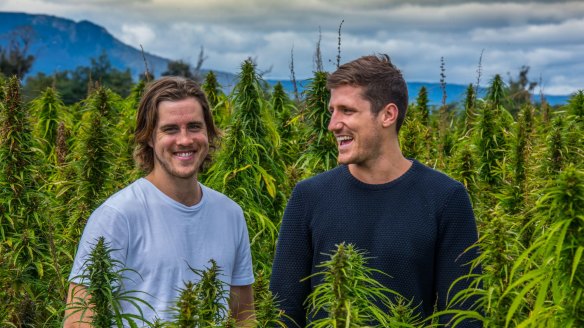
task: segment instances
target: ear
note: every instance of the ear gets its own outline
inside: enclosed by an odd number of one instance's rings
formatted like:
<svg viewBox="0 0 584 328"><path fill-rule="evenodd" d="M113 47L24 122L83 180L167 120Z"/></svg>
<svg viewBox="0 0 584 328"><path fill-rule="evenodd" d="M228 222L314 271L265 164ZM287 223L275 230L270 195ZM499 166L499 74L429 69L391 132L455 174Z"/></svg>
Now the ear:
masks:
<svg viewBox="0 0 584 328"><path fill-rule="evenodd" d="M381 114L382 126L385 127L390 127L391 125L395 125L396 122L398 117L399 111L397 107L394 103L390 103L383 107L383 108L380 113Z"/></svg>

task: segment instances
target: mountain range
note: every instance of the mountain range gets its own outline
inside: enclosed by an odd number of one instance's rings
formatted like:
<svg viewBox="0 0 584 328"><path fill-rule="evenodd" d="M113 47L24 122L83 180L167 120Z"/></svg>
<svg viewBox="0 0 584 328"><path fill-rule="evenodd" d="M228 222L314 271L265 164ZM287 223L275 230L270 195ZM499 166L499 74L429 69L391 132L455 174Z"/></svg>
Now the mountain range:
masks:
<svg viewBox="0 0 584 328"><path fill-rule="evenodd" d="M28 75L34 75L40 72L47 74L51 74L57 71L72 70L80 66L89 66L92 58L98 58L104 51L108 56L113 67L122 70L129 69L135 79L145 71L145 59L148 64L150 72L158 75L165 70L170 59L165 58L148 53L125 44L109 33L106 29L87 20L76 22L68 19L47 15L37 15L21 13L0 12L0 47L6 48L19 34L27 36L29 43L28 53L34 56L35 60ZM410 101L414 101L421 87L426 87L430 104L440 104L442 100L442 86L438 83L408 82ZM467 85L447 84L446 89L448 103L462 101L464 97ZM221 84L228 92L234 84L236 77L234 73L213 70ZM545 95L546 101L553 105L566 103L569 96L557 96ZM292 93L293 87L292 81L287 80L266 80L272 85L278 82L282 83L285 89ZM307 80L296 83L300 91L308 84ZM203 74L210 69L203 69ZM484 93L483 89L478 93Z"/></svg>

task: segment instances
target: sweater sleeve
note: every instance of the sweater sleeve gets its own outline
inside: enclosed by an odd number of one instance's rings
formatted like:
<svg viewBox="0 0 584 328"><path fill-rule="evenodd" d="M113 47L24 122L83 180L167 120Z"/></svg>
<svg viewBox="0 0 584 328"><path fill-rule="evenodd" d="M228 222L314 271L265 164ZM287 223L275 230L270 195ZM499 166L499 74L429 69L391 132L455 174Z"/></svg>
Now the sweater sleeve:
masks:
<svg viewBox="0 0 584 328"><path fill-rule="evenodd" d="M477 229L474 215L468 195L463 185L458 184L444 205L439 225L439 237L436 252L435 291L437 298L436 306L439 311L446 309L448 302L461 290L469 287L472 279L463 279L452 285L457 279L470 273L471 267L470 262L477 257L478 251L476 244L478 237ZM467 300L465 303L455 306L455 308L469 310L472 304L471 300ZM459 327L481 327L480 323L465 322ZM446 323L450 317L440 317L441 323ZM480 268L476 268L475 273L479 273Z"/></svg>
<svg viewBox="0 0 584 328"><path fill-rule="evenodd" d="M300 281L311 274L312 260L312 248L311 237L306 217L305 202L297 185L293 191L285 210L278 238L270 283L270 287L286 317L283 320L287 327L305 327L307 313L304 303L310 293L310 280Z"/></svg>

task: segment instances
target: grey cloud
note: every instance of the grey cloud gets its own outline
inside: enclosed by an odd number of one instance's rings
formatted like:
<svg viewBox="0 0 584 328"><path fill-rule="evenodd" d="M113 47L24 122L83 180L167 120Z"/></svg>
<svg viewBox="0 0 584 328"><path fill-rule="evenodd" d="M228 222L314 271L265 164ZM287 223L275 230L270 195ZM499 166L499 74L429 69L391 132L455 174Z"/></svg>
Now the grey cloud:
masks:
<svg viewBox="0 0 584 328"><path fill-rule="evenodd" d="M90 20L105 27L116 36L129 42L143 43L145 50L173 59L196 60L200 47L204 47L208 58L204 66L218 70L237 72L242 61L249 57L256 58L261 69L274 68L268 77L289 78L290 53L293 46L296 73L299 78L310 77L314 68L313 57L320 27L322 31L321 47L326 70L332 70L337 53L339 23L344 20L341 35L341 60L345 62L365 54L380 52L387 52L403 71L407 79L413 81L438 81L440 72L440 58L444 56L446 64L447 83L475 83L479 56L484 48L482 83L486 83L495 74L516 75L522 65L529 65L531 78L542 76L547 91L581 88L584 67L578 55L584 53L584 37L579 32L584 29L584 1L538 1L526 0L504 1L422 0L414 1L398 0L336 1L314 0L295 1L251 0L246 1L234 0L145 1L94 0L79 2L71 0L45 0L42 4L55 15L66 14L68 18ZM30 0L3 0L0 10L25 7L32 11L38 2Z"/></svg>

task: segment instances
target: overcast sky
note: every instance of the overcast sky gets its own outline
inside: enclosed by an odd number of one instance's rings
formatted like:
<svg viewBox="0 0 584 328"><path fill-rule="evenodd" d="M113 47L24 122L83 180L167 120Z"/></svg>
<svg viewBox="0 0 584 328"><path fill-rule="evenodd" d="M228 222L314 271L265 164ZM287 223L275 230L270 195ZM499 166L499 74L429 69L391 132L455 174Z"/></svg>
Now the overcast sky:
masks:
<svg viewBox="0 0 584 328"><path fill-rule="evenodd" d="M202 46L206 57L203 68L237 73L242 62L248 57L255 58L260 71L271 70L264 78L290 78L291 52L294 57L296 79L311 77L314 70L314 55L319 38L325 70L332 71L336 66L338 50L339 27L342 21L340 49L341 63L372 53L388 53L408 81L439 82L441 58L444 58L446 82L456 84L476 83L479 76L481 86L486 86L495 74L501 74L506 82L509 76L516 78L522 65L530 66L529 80L540 82L546 94L569 94L584 88L584 1L494 1L430 0L200 0L1 0L0 10L53 15L78 21L89 20L104 27L124 43L170 59L196 62ZM477 73L482 52L481 75Z"/></svg>

